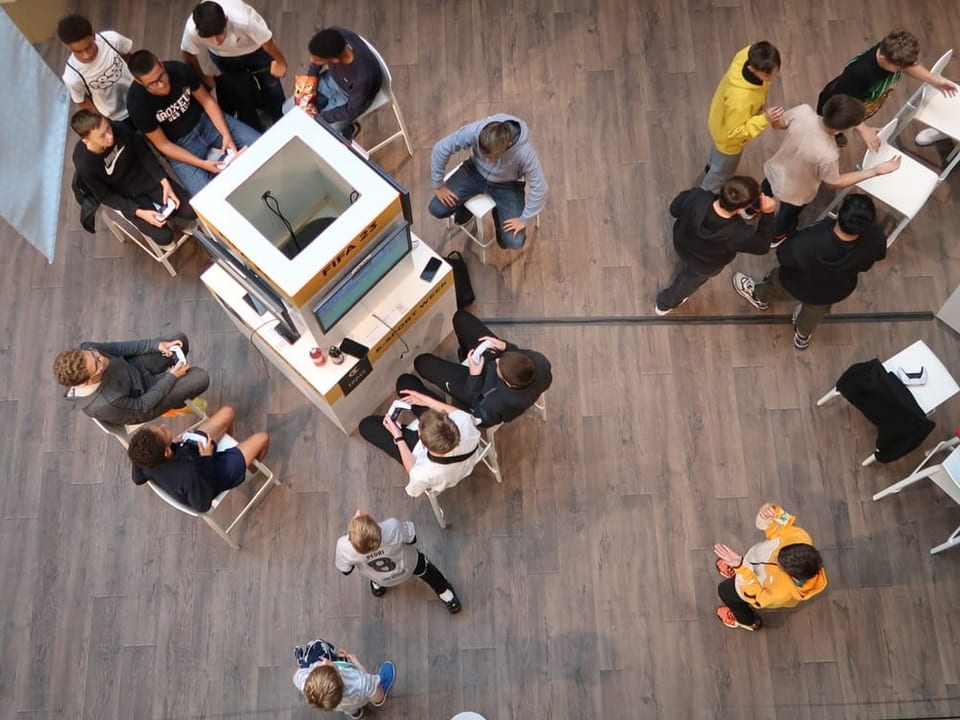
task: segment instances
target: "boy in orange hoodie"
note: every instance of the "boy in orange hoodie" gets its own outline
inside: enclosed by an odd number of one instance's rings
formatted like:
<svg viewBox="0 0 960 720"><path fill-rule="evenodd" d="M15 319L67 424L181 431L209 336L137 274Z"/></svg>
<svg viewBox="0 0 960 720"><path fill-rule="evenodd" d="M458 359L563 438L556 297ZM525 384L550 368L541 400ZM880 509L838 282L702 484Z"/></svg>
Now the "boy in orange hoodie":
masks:
<svg viewBox="0 0 960 720"><path fill-rule="evenodd" d="M821 592L828 585L820 554L813 546L809 534L795 525L795 517L778 506L768 503L761 506L756 519L756 527L764 532L767 539L753 546L742 556L723 544L716 544L713 549L717 556L716 567L725 580L718 586L718 593L724 604L717 609L716 615L725 626L753 631L760 629L762 622L756 610L793 607Z"/></svg>

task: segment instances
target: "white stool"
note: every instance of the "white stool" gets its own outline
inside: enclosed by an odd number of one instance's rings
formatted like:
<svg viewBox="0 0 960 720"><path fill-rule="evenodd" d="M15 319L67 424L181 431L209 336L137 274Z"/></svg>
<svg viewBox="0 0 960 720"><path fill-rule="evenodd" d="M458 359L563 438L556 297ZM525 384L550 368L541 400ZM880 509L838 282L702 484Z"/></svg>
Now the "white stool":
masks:
<svg viewBox="0 0 960 720"><path fill-rule="evenodd" d="M960 448L954 449L960 442L960 438L954 437L941 442L926 454L923 460L908 477L873 495L874 501L890 495L899 493L905 488L924 479L929 479L933 482L957 503L960 504ZM931 549L929 554L936 554L960 544L960 527L958 527L945 542ZM940 465L926 465L935 454L953 449L951 453Z"/></svg>
<svg viewBox="0 0 960 720"><path fill-rule="evenodd" d="M486 264L486 249L496 241L496 230L494 226L487 231L486 227L493 224L492 212L496 206L494 200L489 195L482 193L469 198L463 205L471 214L472 218L462 225L455 225L453 214L446 219L448 228L455 227L472 240L480 249L480 257L481 263ZM464 164L461 162L444 176L444 183ZM540 229L540 217L538 213L535 219L535 227ZM473 232L468 228L472 222Z"/></svg>
<svg viewBox="0 0 960 720"><path fill-rule="evenodd" d="M169 261L170 256L192 237L190 231L183 231L177 239L169 245L161 246L139 230L135 225L118 210L102 205L98 214L110 232L123 244L129 239L139 246L156 261L162 264L172 277L177 277L177 272Z"/></svg>
<svg viewBox="0 0 960 720"><path fill-rule="evenodd" d="M200 518L232 548L236 550L240 549L239 543L229 535L239 522L269 491L275 485L279 485L279 481L268 467L258 460L254 460L251 465L252 469L248 468L245 482L253 482L260 477L264 478L264 482L251 499L233 519L225 529L213 518L213 514L230 493L232 489L225 490L214 498L210 509L206 512L200 512L176 500L151 480L146 481L148 486L165 502L179 511L196 518ZM218 449L223 450L237 446L236 440L231 435L224 435L218 444Z"/></svg>
<svg viewBox="0 0 960 720"><path fill-rule="evenodd" d="M941 361L921 339L882 363L886 370L896 372L897 367L902 367L909 371L916 371L923 366L927 372L927 382L923 385L906 386L913 396L924 413L928 415L959 391L960 387ZM841 396L835 386L817 401L817 406L822 406ZM866 467L876 461L876 457L874 452L861 463Z"/></svg>
<svg viewBox="0 0 960 720"><path fill-rule="evenodd" d="M381 107L388 106L392 109L400 129L363 153L368 157L398 138L403 138L408 154L413 155L409 134L392 88L392 77L389 69L383 58L375 47L364 38L361 38L376 59L380 67L382 75L381 87L368 108L357 119L362 119Z"/></svg>
<svg viewBox="0 0 960 720"><path fill-rule="evenodd" d="M146 423L142 423L129 425L119 425L99 420L95 418L91 418L97 427L102 431L112 436L121 444L124 449L128 449L130 439L133 434ZM190 410L193 415L199 419L188 429L192 430L208 419L206 413L194 402L194 398L185 402L185 404Z"/></svg>

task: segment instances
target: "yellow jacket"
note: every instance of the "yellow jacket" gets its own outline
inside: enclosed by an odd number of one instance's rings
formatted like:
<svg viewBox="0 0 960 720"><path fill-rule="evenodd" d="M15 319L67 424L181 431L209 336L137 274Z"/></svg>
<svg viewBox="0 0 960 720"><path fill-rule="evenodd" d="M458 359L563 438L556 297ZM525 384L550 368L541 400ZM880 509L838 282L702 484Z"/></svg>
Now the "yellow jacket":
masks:
<svg viewBox="0 0 960 720"><path fill-rule="evenodd" d="M759 86L748 82L744 78L742 72L749 50L749 46L744 48L736 54L716 90L709 109L708 127L714 143L721 153L729 155L739 155L747 142L758 136L769 124L763 112L769 90L769 82L764 82Z"/></svg>
<svg viewBox="0 0 960 720"><path fill-rule="evenodd" d="M798 586L794 580L775 563L780 548L795 543L813 544L808 533L795 525L795 517L777 506L777 518L771 521L757 517L757 528L764 530L767 540L753 546L744 554L741 566L736 569L735 583L738 595L757 609L789 608L820 593L828 584L825 572L822 567L817 575Z"/></svg>

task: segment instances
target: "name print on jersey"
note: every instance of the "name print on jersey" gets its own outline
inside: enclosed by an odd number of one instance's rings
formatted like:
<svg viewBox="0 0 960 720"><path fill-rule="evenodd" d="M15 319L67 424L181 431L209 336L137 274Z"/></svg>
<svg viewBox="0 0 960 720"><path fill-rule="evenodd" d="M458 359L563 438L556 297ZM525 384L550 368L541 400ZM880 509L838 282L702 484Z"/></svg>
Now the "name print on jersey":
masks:
<svg viewBox="0 0 960 720"><path fill-rule="evenodd" d="M189 106L191 95L191 89L185 86L180 96L172 103L165 108L157 111L155 117L158 123L170 122L176 120L184 114Z"/></svg>

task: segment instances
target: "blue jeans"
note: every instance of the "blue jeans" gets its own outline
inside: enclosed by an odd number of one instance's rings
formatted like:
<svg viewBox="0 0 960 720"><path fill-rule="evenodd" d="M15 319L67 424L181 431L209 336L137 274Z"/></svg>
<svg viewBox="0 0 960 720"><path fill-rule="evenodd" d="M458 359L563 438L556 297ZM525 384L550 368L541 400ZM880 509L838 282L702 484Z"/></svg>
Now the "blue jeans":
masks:
<svg viewBox="0 0 960 720"><path fill-rule="evenodd" d="M264 49L260 48L254 52L246 55L231 57L223 57L208 51L209 56L213 64L224 74L231 73L256 72L256 80L260 89L260 105L271 117L275 121L280 119L285 96L280 80L270 75L269 68L273 58Z"/></svg>
<svg viewBox="0 0 960 720"><path fill-rule="evenodd" d="M318 114L315 119L319 120L319 113L325 110L329 110L346 105L349 99L348 94L340 88L329 72L324 71L319 74L316 99L315 104ZM353 121L337 121L329 123L331 127L348 141L352 140L354 135L353 126ZM283 105L283 114L289 112L294 106L294 97L289 97Z"/></svg>
<svg viewBox="0 0 960 720"><path fill-rule="evenodd" d="M204 111L200 120L189 133L176 141L177 145L200 159L206 159L208 153L211 148L223 146L223 139ZM170 159L170 164L184 186L191 196L196 195L215 176L198 167ZM259 138L260 134L238 120L229 116L225 116L226 123L238 150L251 144Z"/></svg>
<svg viewBox="0 0 960 720"><path fill-rule="evenodd" d="M447 187L460 199L454 207L447 207L435 196L429 203L428 210L434 217L445 218L450 216L472 197L485 193L492 198L496 206L493 212L498 241L502 246L512 249L521 249L525 242L525 230L516 233L502 229L502 221L509 219L518 218L522 215L525 204L524 188L526 184L521 181L498 183L490 182L476 170L469 158L446 182Z"/></svg>

